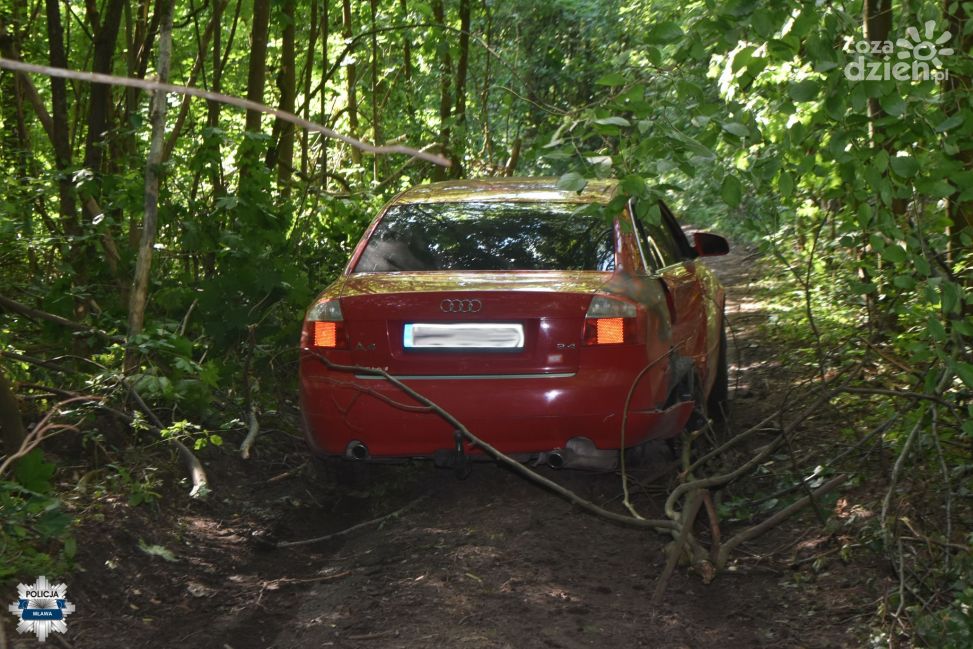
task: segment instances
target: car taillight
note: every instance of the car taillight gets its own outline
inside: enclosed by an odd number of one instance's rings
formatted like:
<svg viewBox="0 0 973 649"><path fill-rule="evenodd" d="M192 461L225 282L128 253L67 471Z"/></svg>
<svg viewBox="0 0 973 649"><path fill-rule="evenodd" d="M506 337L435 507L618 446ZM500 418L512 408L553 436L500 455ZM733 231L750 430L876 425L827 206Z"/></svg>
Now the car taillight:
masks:
<svg viewBox="0 0 973 649"><path fill-rule="evenodd" d="M328 349L346 349L347 345L341 308L338 300L325 300L312 305L307 314L302 339L302 345Z"/></svg>
<svg viewBox="0 0 973 649"><path fill-rule="evenodd" d="M635 304L619 299L607 296L598 295L593 298L586 315L584 333L584 344L588 346L610 344L619 344L636 341L638 311Z"/></svg>

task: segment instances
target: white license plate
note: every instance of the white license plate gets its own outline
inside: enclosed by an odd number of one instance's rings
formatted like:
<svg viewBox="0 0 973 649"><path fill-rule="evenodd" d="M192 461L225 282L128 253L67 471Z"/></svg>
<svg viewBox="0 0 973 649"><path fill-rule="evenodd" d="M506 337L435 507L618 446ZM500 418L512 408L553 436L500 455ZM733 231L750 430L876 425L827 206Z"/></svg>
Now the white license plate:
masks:
<svg viewBox="0 0 973 649"><path fill-rule="evenodd" d="M403 345L405 349L522 349L524 345L523 325L515 323L408 323L404 325Z"/></svg>

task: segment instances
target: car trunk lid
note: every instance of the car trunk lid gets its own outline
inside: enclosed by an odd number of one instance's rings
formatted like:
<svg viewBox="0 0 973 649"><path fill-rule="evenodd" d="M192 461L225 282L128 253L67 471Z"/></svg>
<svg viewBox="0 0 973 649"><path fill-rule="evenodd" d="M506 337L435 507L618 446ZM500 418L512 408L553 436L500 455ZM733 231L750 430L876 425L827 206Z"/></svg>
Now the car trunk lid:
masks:
<svg viewBox="0 0 973 649"><path fill-rule="evenodd" d="M577 369L585 316L592 294L605 285L612 273L589 271L532 271L496 273L480 272L421 272L353 274L347 278L340 297L353 362L358 365L383 368L398 376L507 376L574 373Z"/></svg>

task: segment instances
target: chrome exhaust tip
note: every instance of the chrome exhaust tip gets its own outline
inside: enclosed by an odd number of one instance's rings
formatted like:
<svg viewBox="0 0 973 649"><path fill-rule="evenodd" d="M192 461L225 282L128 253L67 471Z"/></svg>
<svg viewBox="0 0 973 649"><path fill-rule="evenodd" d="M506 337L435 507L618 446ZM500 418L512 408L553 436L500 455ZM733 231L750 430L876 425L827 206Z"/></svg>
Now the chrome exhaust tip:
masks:
<svg viewBox="0 0 973 649"><path fill-rule="evenodd" d="M366 460L369 456L367 447L360 441L355 440L350 442L346 448L345 456L350 459L359 461Z"/></svg>
<svg viewBox="0 0 973 649"><path fill-rule="evenodd" d="M537 464L546 463L551 469L576 469L600 471L608 471L613 470L617 467L618 459L618 451L609 449L598 449L590 439L583 437L575 437L568 440L564 447L554 449L539 455Z"/></svg>
<svg viewBox="0 0 973 649"><path fill-rule="evenodd" d="M565 460L562 449L557 449L547 453L546 460L549 467L553 469L562 469L565 464Z"/></svg>

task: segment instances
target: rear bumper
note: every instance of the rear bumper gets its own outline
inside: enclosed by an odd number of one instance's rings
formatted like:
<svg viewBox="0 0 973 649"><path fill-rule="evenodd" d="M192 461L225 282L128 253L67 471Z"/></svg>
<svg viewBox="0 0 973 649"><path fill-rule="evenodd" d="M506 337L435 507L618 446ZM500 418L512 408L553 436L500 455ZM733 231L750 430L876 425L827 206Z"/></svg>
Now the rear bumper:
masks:
<svg viewBox="0 0 973 649"><path fill-rule="evenodd" d="M453 415L476 435L507 454L531 454L563 448L572 437L587 437L600 449L617 449L622 445L621 426L625 397L642 367L589 370L570 374L443 377L399 377L403 382ZM302 354L300 377L301 404L310 448L320 455L344 455L350 443L357 440L367 446L369 457L431 457L437 450L453 448L453 429L444 419L384 379L330 370L315 358ZM660 365L642 375L629 407L624 446L631 447L651 438L667 438L679 434L691 414L693 402L684 402L664 410L658 409L669 389L665 366Z"/></svg>

